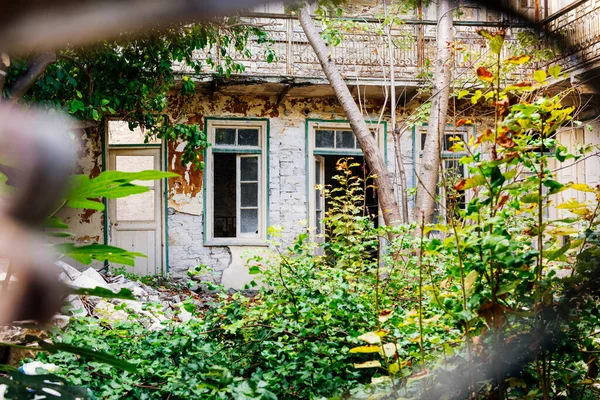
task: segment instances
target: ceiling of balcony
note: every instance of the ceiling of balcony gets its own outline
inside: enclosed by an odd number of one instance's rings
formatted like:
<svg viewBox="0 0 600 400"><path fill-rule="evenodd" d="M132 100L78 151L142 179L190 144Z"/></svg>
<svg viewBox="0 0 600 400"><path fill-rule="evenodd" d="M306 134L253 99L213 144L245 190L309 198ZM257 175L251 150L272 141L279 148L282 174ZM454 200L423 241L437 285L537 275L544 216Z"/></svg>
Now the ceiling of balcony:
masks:
<svg viewBox="0 0 600 400"><path fill-rule="evenodd" d="M294 98L315 98L334 97L335 93L327 81L321 78L285 79L280 78L276 79L238 78L234 77L227 80L215 79L199 80L196 84L208 92L229 95L242 95L263 96L281 98L289 97ZM380 101L385 99L386 94L384 85L382 81L357 81L348 82L348 86L353 95L357 96L359 92L363 98ZM415 83L408 85L398 85L396 89L398 96L412 96L418 87Z"/></svg>

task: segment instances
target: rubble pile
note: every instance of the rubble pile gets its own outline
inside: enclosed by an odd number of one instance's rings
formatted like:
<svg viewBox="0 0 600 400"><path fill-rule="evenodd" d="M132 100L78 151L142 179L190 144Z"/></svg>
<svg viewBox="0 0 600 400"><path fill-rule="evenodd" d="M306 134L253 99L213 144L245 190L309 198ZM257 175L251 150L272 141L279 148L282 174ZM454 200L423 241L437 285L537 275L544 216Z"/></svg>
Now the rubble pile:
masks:
<svg viewBox="0 0 600 400"><path fill-rule="evenodd" d="M80 296L72 295L67 298L67 303L64 310L74 316L91 316L111 321L126 320L132 316L150 330L157 330L162 329L167 321L178 322L186 322L193 318L193 314L187 310L201 310L206 307L211 298L202 297L191 290L179 288L175 289L165 287L153 288L141 282L131 280L123 275L105 277L91 267L82 272L63 262L59 261L57 265L63 270L59 278L66 284L79 288L92 289L96 287L101 287L117 293L122 289L129 289L138 300L106 299L90 296Z"/></svg>
<svg viewBox="0 0 600 400"><path fill-rule="evenodd" d="M175 286L153 288L141 282L132 280L123 275L113 276L104 276L92 267L81 271L59 260L56 264L60 269L60 279L69 286L88 289L99 287L118 293L123 289L129 289L137 300L129 300L73 295L68 296L62 311L64 315L55 315L49 325L64 329L73 317L93 317L107 320L109 324L119 321L135 320L151 331L164 329L168 324L187 322L209 307L215 298L213 293L205 292L198 294L188 289ZM48 340L47 327L36 326L31 320L11 326L0 327L0 343L25 344L29 335ZM0 345L0 362L17 367L24 358L35 358L36 352L28 349L12 349L4 355ZM0 272L0 282L6 278L6 272ZM37 347L36 343L29 346ZM11 282L16 279L11 276Z"/></svg>

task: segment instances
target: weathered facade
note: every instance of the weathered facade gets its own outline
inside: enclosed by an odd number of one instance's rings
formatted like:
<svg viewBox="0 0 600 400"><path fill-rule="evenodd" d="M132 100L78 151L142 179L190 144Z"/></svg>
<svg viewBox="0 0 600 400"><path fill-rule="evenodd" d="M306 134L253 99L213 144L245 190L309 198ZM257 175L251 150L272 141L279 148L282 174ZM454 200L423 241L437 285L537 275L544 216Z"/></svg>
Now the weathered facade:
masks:
<svg viewBox="0 0 600 400"><path fill-rule="evenodd" d="M314 186L331 178L332 165L338 157L351 156L359 160L362 154L350 131L343 112L328 84L297 20L283 13L283 7L275 4L256 11L249 18L271 30L277 60L269 64L260 50L255 51L252 59L238 58L246 67L245 74L224 79L210 73L197 75L181 70L197 82L198 91L193 100L183 100L174 93L170 99L171 112L188 122L200 124L213 145L202 155L207 167L202 171L181 165L183 143L153 141L143 144L143 132L130 132L120 121L108 121L105 131L81 137L80 171L94 176L106 169L130 170L156 168L176 172L180 177L152 184L151 191L144 197L108 203L108 212L84 212L67 217L76 234L76 243L105 242L148 254L149 258L136 264L135 271L142 274L169 273L176 277L185 276L187 269L202 264L213 268L216 278L229 287L240 288L250 279L244 259L247 252L265 252L268 226L282 226L282 242L287 243L308 228L316 230L324 205ZM349 32L340 46L332 48L332 54L358 101L396 180L398 169L395 161L387 93L390 72L386 51L386 38L374 29ZM397 91L400 95L398 117L404 121L425 99L418 95L427 61L433 57L436 19L433 5L406 16L406 23L393 32ZM495 28L503 17L462 1L455 28L457 41L470 50L471 58L456 57L457 74L472 71L478 59L486 50L485 41L475 33L479 27ZM524 7L523 11L562 30L564 19L583 18L590 27L589 16L593 14L597 33L599 4L590 0L552 15L563 4L555 0L548 2L548 9ZM419 129L406 129L400 143L408 187L414 187L421 141ZM600 165L596 156L559 171L563 179L598 184ZM365 0L348 7L348 14L360 17L365 24L378 25L382 12L382 1ZM575 49L588 71L593 66L598 36L593 41L587 29L568 28L576 42L580 35L585 43ZM586 132L578 128L561 133L571 148L583 143L600 143L598 131ZM559 61L577 76L583 72L581 63L569 64L571 58L561 57ZM515 23L506 27L510 42L522 27ZM461 135L471 135L482 127L449 129ZM584 7L585 16L579 16L579 7ZM218 57L218 49L213 49L213 57ZM562 197L576 194L563 192Z"/></svg>

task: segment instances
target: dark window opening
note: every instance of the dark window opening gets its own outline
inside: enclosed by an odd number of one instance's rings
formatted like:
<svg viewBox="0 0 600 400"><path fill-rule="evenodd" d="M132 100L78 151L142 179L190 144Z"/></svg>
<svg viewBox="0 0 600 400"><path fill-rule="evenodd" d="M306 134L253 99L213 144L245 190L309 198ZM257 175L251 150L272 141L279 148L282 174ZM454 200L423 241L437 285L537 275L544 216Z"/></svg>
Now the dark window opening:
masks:
<svg viewBox="0 0 600 400"><path fill-rule="evenodd" d="M213 226L215 238L227 238L236 237L236 154L214 153L214 198L213 202L214 206L214 221Z"/></svg>
<svg viewBox="0 0 600 400"><path fill-rule="evenodd" d="M324 185L330 185L331 189L341 186L333 177L340 174L340 171L336 170L337 161L345 156L332 155L328 155L323 157L324 165ZM376 189L372 187L367 187L364 193L365 199L365 206L364 215L369 215L377 228L378 224L378 212L379 210ZM363 156L352 156L351 163L357 163L360 165L352 168L353 175L364 179L368 177L370 173ZM325 199L325 213L330 209L329 199ZM366 186L373 185L373 180L369 179Z"/></svg>

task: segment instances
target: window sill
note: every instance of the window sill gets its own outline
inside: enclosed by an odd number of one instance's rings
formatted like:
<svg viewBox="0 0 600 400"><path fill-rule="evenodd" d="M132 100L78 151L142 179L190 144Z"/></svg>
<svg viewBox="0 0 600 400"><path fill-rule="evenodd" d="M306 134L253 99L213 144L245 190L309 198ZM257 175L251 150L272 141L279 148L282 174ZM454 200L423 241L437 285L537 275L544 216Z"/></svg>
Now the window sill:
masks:
<svg viewBox="0 0 600 400"><path fill-rule="evenodd" d="M227 247L234 246L241 246L264 247L268 247L269 245L265 239L243 239L227 238L221 239L213 238L208 240L203 244L208 247L227 246Z"/></svg>

